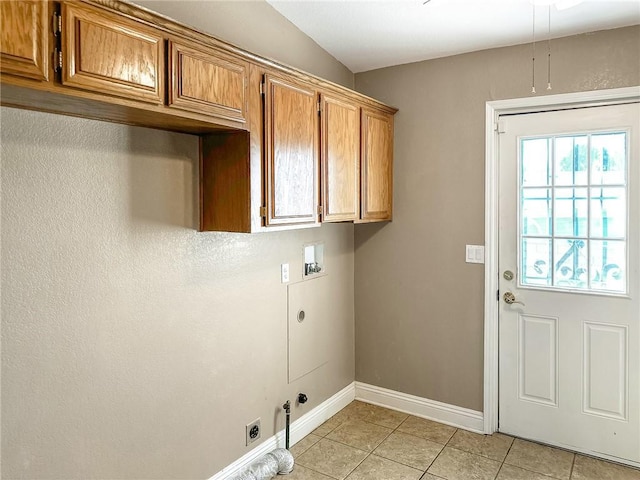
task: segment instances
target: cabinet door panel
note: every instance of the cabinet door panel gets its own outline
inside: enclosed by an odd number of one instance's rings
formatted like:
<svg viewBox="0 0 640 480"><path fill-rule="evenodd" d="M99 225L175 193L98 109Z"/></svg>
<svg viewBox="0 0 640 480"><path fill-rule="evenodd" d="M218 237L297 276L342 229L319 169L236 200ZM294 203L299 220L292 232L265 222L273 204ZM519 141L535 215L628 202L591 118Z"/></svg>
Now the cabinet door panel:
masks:
<svg viewBox="0 0 640 480"><path fill-rule="evenodd" d="M316 94L314 90L288 82L282 79L266 76L265 81L265 125L267 213L266 218L266 225L313 223L318 223L318 135L319 127Z"/></svg>
<svg viewBox="0 0 640 480"><path fill-rule="evenodd" d="M65 23L63 49L64 63L63 84L100 93L106 93L154 103L163 103L164 53L163 39L159 32L128 19L95 9L70 3L63 3L62 12Z"/></svg>
<svg viewBox="0 0 640 480"><path fill-rule="evenodd" d="M392 182L393 144L393 116L386 113L363 109L362 114L362 133L361 220L366 221L392 220Z"/></svg>
<svg viewBox="0 0 640 480"><path fill-rule="evenodd" d="M322 127L321 131L322 143L321 157L323 186L322 188L323 222L342 221L353 221L357 219L359 214L359 182L360 146L360 114L357 106L342 100L323 95L322 100Z"/></svg>
<svg viewBox="0 0 640 480"><path fill-rule="evenodd" d="M0 1L0 16L2 20L2 27L0 31L0 71L4 74L9 74L44 81L48 80L48 46L49 42L48 17L48 3L44 1Z"/></svg>
<svg viewBox="0 0 640 480"><path fill-rule="evenodd" d="M216 51L205 51L170 41L170 59L171 71L169 91L169 105L173 107L242 122L246 122L246 96L248 69L248 63Z"/></svg>

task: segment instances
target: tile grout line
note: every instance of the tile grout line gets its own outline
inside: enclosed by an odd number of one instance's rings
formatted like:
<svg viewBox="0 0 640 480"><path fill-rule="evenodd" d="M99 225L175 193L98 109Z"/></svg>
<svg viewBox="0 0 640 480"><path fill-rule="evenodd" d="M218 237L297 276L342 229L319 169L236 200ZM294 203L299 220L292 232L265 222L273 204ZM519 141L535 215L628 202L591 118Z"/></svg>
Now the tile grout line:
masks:
<svg viewBox="0 0 640 480"><path fill-rule="evenodd" d="M407 464L394 458L390 458L380 455L377 456L388 461L411 468L419 472L422 471L421 477L429 473L428 471L442 454L445 448L449 448L481 457L489 460L493 460L499 463L499 468L493 478L495 480L506 462L505 462L515 443L515 439L510 444L505 455L501 461L488 456L475 454L464 449L457 448L451 444L456 434L460 429L455 427L452 433L444 444L440 444L430 439L426 438L407 432L402 432L401 427L413 416L409 414L394 427L382 421L376 421L371 419L362 417L354 412L353 418L348 417L333 428L323 436L318 435L320 438L359 450L365 454L365 457L349 471L344 479L348 480L355 470L372 455L376 455L376 450L395 433L405 435L437 444L441 445L441 449L431 462L423 469ZM386 435L369 451L329 437L333 433L344 425L356 421L388 429Z"/></svg>
<svg viewBox="0 0 640 480"><path fill-rule="evenodd" d="M432 440L399 430L403 424L413 416L408 414L395 428L359 417L356 415L354 419L345 420L335 427L322 438L353 448L363 451L366 455L361 462L350 471L344 479L347 480L352 473L368 458L372 455L375 455L375 450L394 433L399 433L423 440L431 441L433 443L437 443ZM355 420L385 428L389 428L391 430L377 446L372 451L367 451L340 441L336 439L328 438L331 434L337 430L343 425L353 421ZM463 452L470 453L465 450L461 450L449 445L460 428L455 428L453 432L444 444L438 453L425 469L421 473L420 478L427 474L429 469L447 447ZM380 457L395 463L420 471L422 470L415 467L401 462L396 459L391 459L378 455ZM491 458L478 455L484 458L491 460ZM504 459L500 464L501 469Z"/></svg>
<svg viewBox="0 0 640 480"><path fill-rule="evenodd" d="M352 416L346 415L345 419L332 428L324 435L315 434L320 440L325 439L360 451L366 454L364 458L347 473L343 479L338 479L326 473L307 467L311 470L336 480L348 480L363 463L373 455L399 465L410 468L418 472L422 470L421 478L426 475L430 475L429 470L442 454L445 448L449 448L487 459L496 461L499 465L497 472L494 476L493 480L499 477L501 472L505 465L543 476L552 480L556 477L523 467L506 461L519 437L514 437L501 461L491 457L452 446L451 443L458 432L465 429L456 428L445 443L441 444L430 439L401 430L402 426L413 416L409 414L395 426L386 423L384 418L377 420L359 416L357 407ZM378 448L394 434L399 434L431 442L441 447L439 452L424 470L407 464L402 461L375 453ZM356 421L387 429L386 433L380 442L369 451L328 437L344 425ZM555 450L566 451L572 454L572 460L569 475L565 480L571 480L574 476L575 466L578 454L574 451L563 448L555 447L537 442L531 442ZM300 455L312 448L315 444L306 448ZM487 438L492 435L483 435ZM435 479L441 477L434 475ZM606 463L616 463L604 461ZM387 408L386 410L395 411Z"/></svg>
<svg viewBox="0 0 640 480"><path fill-rule="evenodd" d="M400 431L399 429L411 416L412 415L407 415L407 416L394 430L394 432L401 433L410 436L414 437L416 436ZM422 471L418 480L421 480L424 476L431 465L437 456L436 456L432 462L428 465L424 471ZM437 454L439 455L442 450ZM417 437L415 438L419 438L421 437ZM443 448L444 450L444 445ZM401 462L396 462L399 463Z"/></svg>
<svg viewBox="0 0 640 480"><path fill-rule="evenodd" d="M403 419L392 431L387 438L394 433L398 433L402 434L416 438L422 438L401 431L399 429L412 415L407 414L406 418ZM419 480L426 474L428 469L435 460L436 456L434 459L420 475ZM407 465L395 460L386 459L394 462L414 469L420 471L420 469ZM381 442L380 446L383 443ZM442 449L444 449L444 445L443 447ZM440 454L442 450L438 454ZM386 457L381 457L384 458Z"/></svg>
<svg viewBox="0 0 640 480"><path fill-rule="evenodd" d="M363 419L356 416L354 420L359 420L365 423L381 427L390 429L390 432L385 436L381 442L374 447L372 451L367 451L339 441L327 437L341 426L350 422L352 420L345 420L321 437L323 439L344 445L348 447L354 448L363 452L366 453L365 457L351 470L347 474L344 478L344 480L347 480L350 475L372 454L374 450L386 440L395 430L385 426L377 424L373 422L369 422ZM318 473L329 476L325 473L315 471ZM399 423L402 424L406 419ZM309 470L316 471L311 469Z"/></svg>
<svg viewBox="0 0 640 480"><path fill-rule="evenodd" d="M498 473L496 476L500 474L500 472L505 464L506 464L506 460L515 442L515 438L513 437L511 437L512 439L511 443L508 448L506 453L503 459L499 471L498 469ZM495 432L493 433L497 433L499 432ZM509 464L508 464L506 465L511 465Z"/></svg>
<svg viewBox="0 0 640 480"><path fill-rule="evenodd" d="M301 466L305 469L322 475L330 478L334 480L341 480L336 478L324 472L321 472L310 467L303 465L299 465Z"/></svg>
<svg viewBox="0 0 640 480"><path fill-rule="evenodd" d="M370 455L375 455L375 450L387 439L394 433L398 433L420 439L429 441L438 444L435 441L406 432L399 429L412 415L406 415L408 416L386 436L371 452L368 452L367 456L361 463L365 461ZM472 453L465 450L454 447L449 445L456 433L461 429L456 428L452 434L449 438L446 443L442 444L442 447L440 451L423 471L421 477L428 473L428 470L442 453L446 447L448 447L461 452L468 453L473 455L477 455ZM398 464L403 465L416 470L420 471L420 469L414 466L405 464L400 461L396 459L390 459L380 455L377 455L380 457ZM390 428L386 425L382 425L378 423L360 418L356 418L356 419L366 423L383 427ZM479 457L485 458L489 460L493 460L501 464L498 470L498 474L500 469L504 463L504 459L500 461L494 459L483 455L478 455ZM328 439L344 445L356 448L351 445L344 443L337 441L339 440ZM332 432L338 429L341 426L338 426L332 430ZM348 474L351 475L355 469L355 468ZM513 441L507 452L508 453L513 443ZM327 437L331 434L328 432ZM537 473L536 471L531 473Z"/></svg>
<svg viewBox="0 0 640 480"><path fill-rule="evenodd" d="M375 450L379 447L393 434L397 432L398 432L398 428L409 418L408 414L406 418L405 418L394 428L391 431L385 438L382 442L381 442L374 448L370 454L370 455L374 454ZM390 461L412 468L415 468L408 465L404 464L395 460L389 459L385 457L380 456L380 458L383 458ZM419 476L421 477L424 475L422 474Z"/></svg>
<svg viewBox="0 0 640 480"><path fill-rule="evenodd" d="M551 480L564 480L553 476L543 473L525 468L524 467L511 464L503 463L503 465L505 465L520 469L521 470L538 475L541 475L550 479ZM566 480L571 480L569 479L563 479Z"/></svg>
<svg viewBox="0 0 640 480"><path fill-rule="evenodd" d="M578 454L574 453L571 467L569 476L569 480L573 477L573 472L577 455Z"/></svg>
<svg viewBox="0 0 640 480"><path fill-rule="evenodd" d="M360 451L367 454L367 456L372 453L373 453L373 450L369 451L362 448L357 447L336 439L328 438L325 437L324 439L328 440L328 441L337 443L343 446L349 447ZM374 449L378 447L382 442L381 443L377 445Z"/></svg>
<svg viewBox="0 0 640 480"><path fill-rule="evenodd" d="M355 419L372 425L390 429L390 432L370 451L364 450L360 448L342 442L336 439L329 438L327 437L341 426L350 422L350 420L342 422L324 436L323 439L333 442L338 443L345 446L356 449L366 453L365 457L351 470L347 474L344 478L344 480L348 480L349 476L368 458L372 455L375 450L393 433L397 430L384 426L359 418ZM321 474L328 475L326 473L320 472L316 472ZM394 462L399 464L404 465L399 462Z"/></svg>
<svg viewBox="0 0 640 480"><path fill-rule="evenodd" d="M500 464L500 466L496 475L495 479L497 479L500 474L501 471L505 464L506 459L508 456L515 442L515 438L511 437L513 439L512 440ZM499 432L494 432L494 434L489 434L492 435Z"/></svg>
<svg viewBox="0 0 640 480"><path fill-rule="evenodd" d="M415 436L412 435L401 431L398 429L412 416L408 414L407 413L407 417L394 429L394 433L399 433L413 437L415 437ZM423 479L422 478L426 473L431 464L429 464L425 470L420 474L419 480Z"/></svg>
<svg viewBox="0 0 640 480"><path fill-rule="evenodd" d="M344 480L348 480L349 476L372 454L370 453L366 455L361 462L356 465L352 470L348 472L344 479Z"/></svg>
<svg viewBox="0 0 640 480"><path fill-rule="evenodd" d="M429 464L420 476L420 480L426 474L427 474L429 469L440 455L446 446L448 444L445 443L440 451ZM408 414L407 418L395 429L397 430L412 416ZM423 438L421 437L417 437L413 435L406 433L404 434L409 435L418 438ZM399 431L400 433L404 433L405 432ZM447 442L447 443L451 440L449 439ZM451 439L453 436L452 434Z"/></svg>
<svg viewBox="0 0 640 480"><path fill-rule="evenodd" d="M422 440L429 441L436 444L439 444L432 440L405 432L399 429L412 415L407 414L407 417L403 420L394 428L367 420L360 418L355 418L355 419L369 424L391 429L391 431L387 435L372 451L368 452L352 445L335 440L327 437L341 426L351 421L351 420L346 421L337 426L323 438L353 448L366 452L367 452L367 456L351 471L349 473L345 480L348 480L348 476L370 456L375 454L375 450L394 433L398 433ZM455 434L460 429L456 428L451 436L447 441L447 443L443 444L441 449L432 462L428 465L426 469L422 471L421 477L425 474L451 440ZM418 471L422 470L417 467L400 462L396 459L391 459L380 455L376 455L381 458Z"/></svg>
<svg viewBox="0 0 640 480"><path fill-rule="evenodd" d="M391 431L386 435L382 441L371 450L359 464L354 467L354 469L349 472L345 478L345 480L348 480L348 478L366 459L370 457L373 453L390 435L394 433L398 427L396 427L396 429L390 429ZM371 422L367 422L366 420L362 420L363 422L368 423L379 426L382 426ZM404 421L400 423L402 424L405 421L403 420ZM387 428L391 428L389 427L384 427Z"/></svg>
<svg viewBox="0 0 640 480"><path fill-rule="evenodd" d="M513 440L502 462L501 468L498 472L499 475L500 471L504 465L510 466L521 469L522 470L539 475L548 476L550 479L555 480L559 480L554 477L550 476L549 476L540 472L530 470L521 466L508 463L506 463L506 460L512 448L515 443L515 440L519 438L520 437L513 437L512 436Z"/></svg>
<svg viewBox="0 0 640 480"><path fill-rule="evenodd" d="M459 429L457 427L451 436L443 446L439 453L438 454L429 465L424 472L422 476L423 476L428 473L429 468L434 464L439 457L444 451L455 434ZM442 477L437 477L440 478Z"/></svg>
<svg viewBox="0 0 640 480"><path fill-rule="evenodd" d="M526 468L520 465L516 465L508 463L506 463L506 459L514 444L516 439L527 441L518 437L512 437L514 440L508 450L503 461L503 465L508 465L528 472L533 473L547 477L552 480L561 480L556 477L540 472ZM575 453L573 458L571 470L569 478L564 480L570 480L572 473L573 469L573 465L575 462ZM539 444L535 442L537 445L548 446L543 444ZM555 449L555 447L549 447Z"/></svg>

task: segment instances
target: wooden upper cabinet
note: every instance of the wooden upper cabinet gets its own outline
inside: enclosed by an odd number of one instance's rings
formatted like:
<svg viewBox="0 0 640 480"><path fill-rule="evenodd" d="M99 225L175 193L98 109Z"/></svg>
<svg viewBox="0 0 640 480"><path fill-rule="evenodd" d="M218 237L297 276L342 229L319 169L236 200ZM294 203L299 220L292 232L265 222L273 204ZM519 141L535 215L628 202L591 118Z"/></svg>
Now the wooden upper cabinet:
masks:
<svg viewBox="0 0 640 480"><path fill-rule="evenodd" d="M125 17L75 2L63 2L61 11L64 24L63 33L63 69L62 84L99 93L114 95L161 105L164 100L164 41L160 32Z"/></svg>
<svg viewBox="0 0 640 480"><path fill-rule="evenodd" d="M247 232L297 228L341 221L369 222L391 220L392 212L393 117L396 110L355 92L235 47L128 3L118 0L0 0L0 75L3 105L184 132L200 135L200 160L201 230Z"/></svg>
<svg viewBox="0 0 640 480"><path fill-rule="evenodd" d="M168 87L169 95L168 103L171 107L245 123L247 114L248 62L233 57L216 50L210 49L200 46L192 46L170 40L169 45L169 66L170 70Z"/></svg>
<svg viewBox="0 0 640 480"><path fill-rule="evenodd" d="M47 81L49 77L49 26L48 1L0 1L0 17L2 21L2 27L0 31L0 71L4 74L8 74L36 80Z"/></svg>
<svg viewBox="0 0 640 480"><path fill-rule="evenodd" d="M315 89L296 83L285 78L277 77L267 74L264 78L263 90L265 95L264 123L265 129L265 180L266 206L265 225L275 225L314 224L319 222L318 208L319 160L318 150L319 120L317 95Z"/></svg>
<svg viewBox="0 0 640 480"><path fill-rule="evenodd" d="M353 221L359 219L359 190L360 180L359 176L360 154L360 110L358 106L348 101L327 95L321 95L322 112L321 133L321 154L323 222L344 221Z"/></svg>
<svg viewBox="0 0 640 480"><path fill-rule="evenodd" d="M380 111L362 108L362 112L361 187L361 213L360 218L362 222L392 220L393 180L392 176L393 168L393 115Z"/></svg>

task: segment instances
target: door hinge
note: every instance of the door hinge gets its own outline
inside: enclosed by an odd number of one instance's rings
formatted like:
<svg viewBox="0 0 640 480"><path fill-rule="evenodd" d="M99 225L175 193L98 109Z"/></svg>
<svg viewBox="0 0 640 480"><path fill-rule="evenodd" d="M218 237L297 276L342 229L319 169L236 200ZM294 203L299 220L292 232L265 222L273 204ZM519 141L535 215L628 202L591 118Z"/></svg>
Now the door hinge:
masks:
<svg viewBox="0 0 640 480"><path fill-rule="evenodd" d="M499 290L497 290L496 297L496 301L499 301L500 299L499 292L500 294Z"/></svg>
<svg viewBox="0 0 640 480"><path fill-rule="evenodd" d="M259 92L261 96L264 96L265 94L265 85L264 81L260 83Z"/></svg>
<svg viewBox="0 0 640 480"><path fill-rule="evenodd" d="M62 70L63 64L63 55L61 50L56 47L54 50L54 56L53 60L54 72L58 72Z"/></svg>
<svg viewBox="0 0 640 480"><path fill-rule="evenodd" d="M260 207L260 216L266 218L267 212L267 210L265 206L261 206L263 207Z"/></svg>
<svg viewBox="0 0 640 480"><path fill-rule="evenodd" d="M505 120L499 120L497 121L496 121L494 126L495 132L497 132L499 134L506 133L506 124Z"/></svg>
<svg viewBox="0 0 640 480"><path fill-rule="evenodd" d="M62 31L62 19L61 15L57 12L53 12L52 23L52 27L54 36L59 36Z"/></svg>
<svg viewBox="0 0 640 480"><path fill-rule="evenodd" d="M323 209L322 205L319 205L317 208L317 213L318 215L322 215L323 211Z"/></svg>
<svg viewBox="0 0 640 480"><path fill-rule="evenodd" d="M318 113L321 114L322 110L322 105L320 100L319 99L317 105Z"/></svg>

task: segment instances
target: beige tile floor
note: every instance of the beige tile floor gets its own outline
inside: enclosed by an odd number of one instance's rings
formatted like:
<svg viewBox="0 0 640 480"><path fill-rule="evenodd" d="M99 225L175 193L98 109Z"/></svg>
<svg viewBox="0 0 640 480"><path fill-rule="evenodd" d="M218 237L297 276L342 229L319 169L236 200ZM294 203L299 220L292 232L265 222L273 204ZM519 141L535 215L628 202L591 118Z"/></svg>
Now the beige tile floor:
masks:
<svg viewBox="0 0 640 480"><path fill-rule="evenodd" d="M485 436L354 400L349 405L291 448L296 463L293 473L284 478L291 480L495 480L640 480L640 471L562 450L540 445L500 434Z"/></svg>

